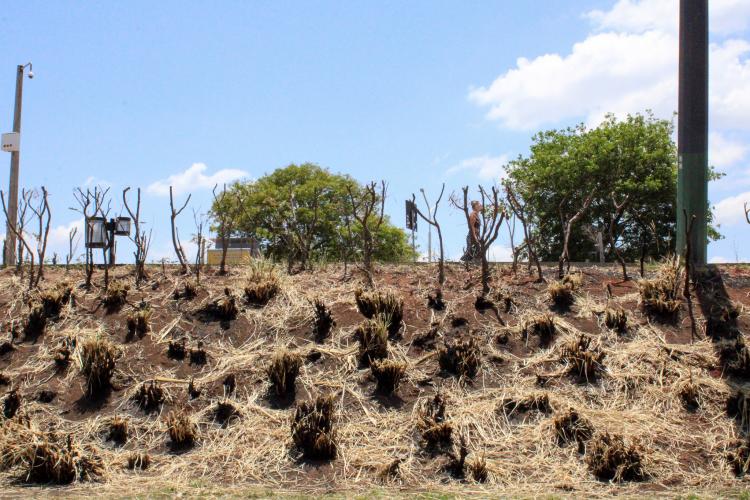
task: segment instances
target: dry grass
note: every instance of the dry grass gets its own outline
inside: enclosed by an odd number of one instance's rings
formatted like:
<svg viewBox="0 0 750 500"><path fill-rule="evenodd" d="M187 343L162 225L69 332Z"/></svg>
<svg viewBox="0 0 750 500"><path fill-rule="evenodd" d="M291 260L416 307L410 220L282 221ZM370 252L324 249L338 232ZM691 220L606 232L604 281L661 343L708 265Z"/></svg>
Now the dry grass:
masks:
<svg viewBox="0 0 750 500"><path fill-rule="evenodd" d="M573 292L573 285L569 282L551 282L547 288L547 293L553 305L561 309L569 308L574 303L575 299Z"/></svg>
<svg viewBox="0 0 750 500"><path fill-rule="evenodd" d="M256 263L250 267L248 275L247 282L244 287L244 291L246 302L251 305L258 307L266 306L281 290L281 282L275 267L266 261L261 261L260 263Z"/></svg>
<svg viewBox="0 0 750 500"><path fill-rule="evenodd" d="M320 298L316 298L313 303L315 318L314 316L313 333L315 339L320 342L328 337L336 323L332 315L332 312Z"/></svg>
<svg viewBox="0 0 750 500"><path fill-rule="evenodd" d="M198 427L185 409L180 409L175 411L170 412L166 419L167 431L170 440L170 444L173 450L185 450L193 447L197 441L198 437Z"/></svg>
<svg viewBox="0 0 750 500"><path fill-rule="evenodd" d="M271 387L276 396L282 397L286 396L293 395L295 391L295 385L302 363L302 359L299 354L285 350L275 353L269 365L266 369L266 373L271 384Z"/></svg>
<svg viewBox="0 0 750 500"><path fill-rule="evenodd" d="M107 426L107 440L112 442L119 446L123 446L127 443L129 432L129 421L123 417L116 416L110 420Z"/></svg>
<svg viewBox="0 0 750 500"><path fill-rule="evenodd" d="M534 316L524 321L521 328L524 335L527 340L532 335L537 336L539 339L540 345L545 346L549 345L554 338L556 331L555 321L553 316L550 314L543 314L541 315Z"/></svg>
<svg viewBox="0 0 750 500"><path fill-rule="evenodd" d="M159 383L154 381L147 383L142 383L135 394L132 398L137 404L139 408L147 414L159 411L165 400L165 393Z"/></svg>
<svg viewBox="0 0 750 500"><path fill-rule="evenodd" d="M85 341L80 348L79 357L79 364L81 373L86 377L86 395L91 398L98 398L104 395L104 392L110 388L111 380L115 370L118 353L118 349L107 340L98 336L96 336Z"/></svg>
<svg viewBox="0 0 750 500"><path fill-rule="evenodd" d="M406 363L393 360L375 360L370 365L372 375L375 379L377 384L376 389L377 393L388 395L392 394L398 389L405 374L407 366Z"/></svg>
<svg viewBox="0 0 750 500"><path fill-rule="evenodd" d="M686 325L654 322L633 305L638 298L635 288L619 287L620 295L608 302L601 287L578 291L576 313L556 316L548 350L524 346L522 326L546 308L546 287L496 275L494 286L508 290L517 311L503 328L492 315L476 314L472 306L478 290L463 286L478 277L449 267L444 294L446 310L439 313L427 308L423 298L433 289L434 269L428 266L381 266L378 283L415 283L398 288L405 300L403 340L387 341L387 359L408 363L396 399L373 397L371 372L359 365L359 344L351 339L360 318L352 302L357 280L341 280L341 267L334 266L283 278L283 291L263 308L245 308L228 331L192 316L200 305L171 301L171 293L182 276L150 272L159 287L144 286L137 293L153 306L152 329L141 342L122 343L123 315L88 314L98 306L99 293L76 288L75 308L65 308L36 344L16 342L17 349L3 358L2 372L18 387L24 401L17 416L0 424L0 461L55 429L62 447L69 433L82 450L92 450L102 461L101 484L70 484L61 495L85 496L158 489L188 496L219 496L225 487L242 496L250 487L313 496L329 491L364 496L376 488L386 497L424 490L440 495L545 497L551 495L587 498L622 495L634 498L658 495L673 497L693 492L709 496L738 491L746 483L735 478L747 459L740 419L727 416L726 400L748 384L730 373L714 349L725 344L731 352L726 359L741 368L742 341L674 343L675 332ZM314 401L316 394L331 394L337 459L324 465L300 463L289 427L297 408L269 403L266 367L273 353L285 347L305 356L314 349L320 355L304 365L297 378L297 398ZM69 346L70 358L78 365L83 345L94 336L94 327L123 353L112 381L115 388L102 403L81 413L63 390L86 387L87 376L76 369L57 373L53 359L60 343ZM600 482L585 462L595 431L621 434L625 448L636 441L647 451L641 455L646 482ZM131 398L143 382L157 379L170 397L163 412L183 405L200 432L199 444L187 453L172 453L163 418L136 410ZM470 385L440 374L437 352L412 344L415 335L428 331L435 321L437 345L471 335L482 348L482 366ZM594 384L572 384L559 364L561 349L584 333L600 344L606 368ZM14 311L3 315L3 332L28 311L22 290L3 274L0 300ZM235 267L228 276L202 275L201 302L218 297L225 287L241 291L247 277ZM335 313L338 324L319 345L309 335L316 319L309 298L318 297ZM606 305L625 308L628 315L628 336L596 326L594 309L601 315ZM128 416L128 443L122 449L105 440L107 425L114 416ZM449 452L460 458L459 440L466 437L465 479L455 479L442 468ZM532 396L548 393L552 414L529 410L527 418L513 418ZM0 475L7 494L28 472L21 464L6 465ZM701 404L694 414L687 414L679 391L691 378ZM124 465L132 453L151 457L147 473L132 472ZM242 416L226 428L216 416L221 403L227 403ZM166 357L170 340L185 338L185 362ZM57 390L59 397L50 405L39 404L33 395L43 387ZM237 388L230 400L222 399L223 383L229 374L237 374ZM442 411L422 411L438 392L449 402ZM202 349L209 363L189 366L190 350ZM451 317L466 317L468 326L452 329ZM481 461L488 477L474 476L472 465ZM505 400L521 403L516 411L501 411ZM73 269L66 279L77 285L84 277ZM747 307L738 304L740 325L747 321ZM188 395L189 382L202 393L196 399ZM124 267L115 269L118 280L129 280ZM544 389L536 385L538 373L546 376ZM492 341L507 332L507 345ZM558 445L558 427L565 438L566 446ZM575 407L577 419L563 411Z"/></svg>
<svg viewBox="0 0 750 500"><path fill-rule="evenodd" d="M313 401L302 402L297 405L291 425L291 434L294 445L304 458L310 460L331 460L337 457L337 449L336 434L334 427L334 398L330 396L319 396Z"/></svg>
<svg viewBox="0 0 750 500"><path fill-rule="evenodd" d="M368 319L358 326L355 332L354 338L359 342L359 355L361 363L368 365L374 360L386 358L388 353L388 330L389 322L381 317L377 317L372 319Z"/></svg>
<svg viewBox="0 0 750 500"><path fill-rule="evenodd" d="M666 319L673 319L680 309L681 301L679 292L682 272L677 259L669 259L661 265L655 278L651 279L642 279L638 283L641 304L645 311L649 314L656 317Z"/></svg>
<svg viewBox="0 0 750 500"><path fill-rule="evenodd" d="M604 323L607 328L620 332L626 331L627 327L627 313L622 307L607 307L604 312Z"/></svg>
<svg viewBox="0 0 750 500"><path fill-rule="evenodd" d="M592 382L596 380L604 369L603 364L605 354L600 348L591 346L592 338L582 334L576 339L570 341L563 346L560 356L560 361L567 366L567 373L576 378L582 382Z"/></svg>
<svg viewBox="0 0 750 500"><path fill-rule="evenodd" d="M5 419L11 419L15 417L21 405L21 398L19 393L17 389L10 389L3 399L3 415Z"/></svg>
<svg viewBox="0 0 750 500"><path fill-rule="evenodd" d="M118 311L127 303L127 297L130 289L130 285L120 280L112 280L109 284L101 301L106 310L111 313Z"/></svg>
<svg viewBox="0 0 750 500"><path fill-rule="evenodd" d="M594 476L602 480L619 482L623 481L644 480L647 475L644 469L643 458L645 450L640 446L632 443L627 444L622 436L609 434L605 432L594 437L587 449L586 463Z"/></svg>
<svg viewBox="0 0 750 500"><path fill-rule="evenodd" d="M151 463L151 458L149 454L145 453L132 453L127 457L126 464L126 468L129 470L146 470L150 467Z"/></svg>
<svg viewBox="0 0 750 500"><path fill-rule="evenodd" d="M466 378L474 378L477 374L481 365L481 351L478 343L474 337L464 340L459 340L453 343L447 343L438 350L438 362L441 369L448 372L456 375L463 379Z"/></svg>
<svg viewBox="0 0 750 500"><path fill-rule="evenodd" d="M129 334L131 337L137 334L141 336L145 335L149 330L150 320L153 312L150 306L146 304L144 304L129 314L127 320L127 326Z"/></svg>
<svg viewBox="0 0 750 500"><path fill-rule="evenodd" d="M373 319L377 317L383 318L388 324L388 329L389 337L393 337L397 336L402 327L403 317L404 300L393 291L379 292L375 291L371 292L367 292L360 289L355 290L355 300L357 308L362 315L369 319Z"/></svg>

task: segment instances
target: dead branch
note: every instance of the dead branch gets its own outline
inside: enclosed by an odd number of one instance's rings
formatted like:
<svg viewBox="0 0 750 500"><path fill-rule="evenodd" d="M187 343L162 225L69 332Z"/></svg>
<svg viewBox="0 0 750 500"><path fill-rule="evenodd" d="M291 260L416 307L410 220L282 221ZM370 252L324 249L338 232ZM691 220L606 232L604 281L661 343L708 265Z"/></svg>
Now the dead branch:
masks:
<svg viewBox="0 0 750 500"><path fill-rule="evenodd" d="M187 261L181 244L179 239L179 235L175 223L176 219L189 203L191 196L189 193L185 202L179 210L175 210L172 185L169 189L170 201L170 206L171 214L170 218L171 226L171 233L173 245L176 254L180 265L182 274L186 274L188 272Z"/></svg>
<svg viewBox="0 0 750 500"><path fill-rule="evenodd" d="M618 238L616 233L619 222L629 201L629 195L626 195L620 203L617 202L615 193L611 192L611 197L614 209L614 213L610 222L608 234L611 248L622 268L623 276L623 281L628 281L629 279L627 272L626 262L617 246L616 242Z"/></svg>
<svg viewBox="0 0 750 500"><path fill-rule="evenodd" d="M572 228L575 223L585 212L589 207L593 201L594 189L592 189L579 210L571 217L566 221L563 214L562 208L567 198L563 198L558 208L561 221L563 224L563 248L559 260L558 278L562 279L565 273L569 272L570 265L569 252L569 242ZM564 274L563 270L564 262L567 266Z"/></svg>
<svg viewBox="0 0 750 500"><path fill-rule="evenodd" d="M444 264L444 248L442 234L440 225L436 219L436 215L439 204L444 194L445 184L443 183L439 196L433 208L431 209L425 193L424 189L420 189L423 195L428 212L428 216L425 216L419 209L415 201L415 195L412 193L412 202L418 215L427 223L436 228L439 240L440 256L438 263L438 283L441 288L445 281Z"/></svg>
<svg viewBox="0 0 750 500"><path fill-rule="evenodd" d="M377 183L373 181L364 187L364 192L355 193L351 184L347 185L347 190L350 202L351 216L362 226L362 240L363 262L362 267L366 277L368 287L374 287L372 260L375 248L374 236L382 225L384 218L384 205L387 192L387 186L385 181L381 181L379 190Z"/></svg>
<svg viewBox="0 0 750 500"><path fill-rule="evenodd" d="M30 267L28 287L30 291L35 286L34 255L23 234L22 226L9 224L7 225L15 235L21 245L28 251L30 258ZM3 211L7 221L8 219L8 213L3 191L0 191L0 200L2 204ZM22 192L22 199L25 199L25 192Z"/></svg>

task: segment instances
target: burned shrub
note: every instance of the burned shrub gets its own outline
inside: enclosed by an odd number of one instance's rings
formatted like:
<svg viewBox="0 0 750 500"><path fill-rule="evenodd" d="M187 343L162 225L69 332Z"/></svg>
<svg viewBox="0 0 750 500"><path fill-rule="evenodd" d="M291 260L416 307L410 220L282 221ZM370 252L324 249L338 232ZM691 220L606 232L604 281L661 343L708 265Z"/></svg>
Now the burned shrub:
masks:
<svg viewBox="0 0 750 500"><path fill-rule="evenodd" d="M674 319L680 307L681 302L679 288L681 271L677 259L672 259L661 265L655 278L651 279L641 279L638 284L641 305L648 314L654 317L670 320Z"/></svg>
<svg viewBox="0 0 750 500"><path fill-rule="evenodd" d="M1 372L0 373L0 386L5 386L10 385L10 377Z"/></svg>
<svg viewBox="0 0 750 500"><path fill-rule="evenodd" d="M156 381L152 381L149 383L145 383L141 384L138 390L132 398L137 404L141 410L148 414L159 410L165 399L164 391Z"/></svg>
<svg viewBox="0 0 750 500"><path fill-rule="evenodd" d="M452 442L453 424L447 419L446 409L447 401L443 394L438 391L433 398L425 400L419 409L417 415L417 427L425 444L428 449L433 449L441 447L450 446Z"/></svg>
<svg viewBox="0 0 750 500"><path fill-rule="evenodd" d="M433 347L434 343L441 334L441 323L434 320L431 324L429 329L425 332L419 333L414 336L412 340L413 344L420 347Z"/></svg>
<svg viewBox="0 0 750 500"><path fill-rule="evenodd" d="M380 316L372 319L368 319L359 325L355 331L354 337L359 343L359 357L361 362L365 365L369 365L373 360L387 358L388 334L388 323Z"/></svg>
<svg viewBox="0 0 750 500"><path fill-rule="evenodd" d="M225 287L223 296L213 303L213 312L215 317L223 321L227 321L235 319L238 313L238 310L235 297L231 293L229 289Z"/></svg>
<svg viewBox="0 0 750 500"><path fill-rule="evenodd" d="M530 335L538 336L540 345L544 347L548 346L553 339L556 332L556 329L554 319L550 314L544 314L530 318L523 322L522 327L522 332L527 342Z"/></svg>
<svg viewBox="0 0 750 500"><path fill-rule="evenodd" d="M700 407L701 401L699 387L694 382L691 375L688 380L682 383L678 389L678 396L684 408L689 411L695 411Z"/></svg>
<svg viewBox="0 0 750 500"><path fill-rule="evenodd" d="M230 396L235 392L236 388L236 375L233 373L229 373L225 378L222 384L225 398L226 397Z"/></svg>
<svg viewBox="0 0 750 500"><path fill-rule="evenodd" d="M391 395L397 390L406 372L407 364L402 362L384 359L386 360L373 360L370 365L371 373L376 381L376 392L386 395Z"/></svg>
<svg viewBox="0 0 750 500"><path fill-rule="evenodd" d="M744 477L750 470L750 436L746 436L741 439L736 440L729 444L726 458L736 477Z"/></svg>
<svg viewBox="0 0 750 500"><path fill-rule="evenodd" d="M60 371L64 370L69 366L72 354L75 349L77 342L74 337L66 337L60 340L59 345L54 352L53 359L57 369Z"/></svg>
<svg viewBox="0 0 750 500"><path fill-rule="evenodd" d="M40 292L39 298L46 318L54 318L58 317L62 310L63 306L71 302L72 296L72 286L64 282L60 282L51 289Z"/></svg>
<svg viewBox="0 0 750 500"><path fill-rule="evenodd" d="M197 283L191 280L187 280L182 283L181 288L176 288L173 292L173 296L174 300L184 299L187 300L191 300L197 296L198 288Z"/></svg>
<svg viewBox="0 0 750 500"><path fill-rule="evenodd" d="M554 307L561 309L568 309L574 302L575 298L573 292L573 286L568 282L551 282L547 288L547 294Z"/></svg>
<svg viewBox="0 0 750 500"><path fill-rule="evenodd" d="M125 445L128 439L129 429L129 423L126 419L116 416L110 420L109 424L108 424L106 440L114 443L119 446Z"/></svg>
<svg viewBox="0 0 750 500"><path fill-rule="evenodd" d="M313 335L317 341L321 341L330 335L331 330L336 323L332 315L331 311L321 299L316 298L313 303L315 311L315 315L313 327Z"/></svg>
<svg viewBox="0 0 750 500"><path fill-rule="evenodd" d="M427 300L427 304L430 309L437 311L441 311L445 310L446 304L443 298L442 290L438 289L434 294L428 294Z"/></svg>
<svg viewBox="0 0 750 500"><path fill-rule="evenodd" d="M189 382L187 391L190 398L191 399L195 399L201 396L201 390L196 386L193 379L191 378Z"/></svg>
<svg viewBox="0 0 750 500"><path fill-rule="evenodd" d="M87 340L81 347L80 354L80 360L81 372L86 378L86 396L92 398L99 398L111 387L111 379L114 374L118 352L116 348L107 340L99 337Z"/></svg>
<svg viewBox="0 0 750 500"><path fill-rule="evenodd" d="M589 444L585 461L594 476L601 480L618 482L625 481L638 481L646 478L643 462L644 449L636 444L626 444L623 437L619 435L611 435L606 432L596 436Z"/></svg>
<svg viewBox="0 0 750 500"><path fill-rule="evenodd" d="M186 340L184 337L178 340L169 341L167 352L167 357L174 360L184 360L186 356L187 352L186 344Z"/></svg>
<svg viewBox="0 0 750 500"><path fill-rule="evenodd" d="M484 294L481 294L476 297L475 301L474 306L476 310L482 312L488 310L498 311L494 302Z"/></svg>
<svg viewBox="0 0 750 500"><path fill-rule="evenodd" d="M48 404L53 402L57 395L57 393L53 391L49 390L40 390L37 394L37 401L44 404Z"/></svg>
<svg viewBox="0 0 750 500"><path fill-rule="evenodd" d="M25 320L23 330L25 340L35 340L39 337L44 334L47 324L47 317L44 311L44 306L40 303L29 303L30 310Z"/></svg>
<svg viewBox="0 0 750 500"><path fill-rule="evenodd" d="M280 284L278 279L275 274L273 274L261 279L248 282L244 288L245 299L248 304L259 307L264 306L280 292Z"/></svg>
<svg viewBox="0 0 750 500"><path fill-rule="evenodd" d="M607 328L620 332L626 331L627 327L627 315L624 309L617 307L618 308L607 307L604 312L604 323Z"/></svg>
<svg viewBox="0 0 750 500"><path fill-rule="evenodd" d="M366 292L358 288L355 292L355 299L358 310L364 316L369 319L373 319L377 317L383 318L388 323L388 335L390 338L397 336L401 329L403 321L403 299L390 291L384 293L376 292Z"/></svg>
<svg viewBox="0 0 750 500"><path fill-rule="evenodd" d="M302 359L299 354L284 350L275 353L270 364L266 369L266 373L268 377L275 395L281 397L293 395L295 390L295 382L302 364Z"/></svg>
<svg viewBox="0 0 750 500"><path fill-rule="evenodd" d="M11 389L6 395L3 401L3 414L6 419L12 419L17 413L20 408L21 404L21 398L19 394L17 389Z"/></svg>
<svg viewBox="0 0 750 500"><path fill-rule="evenodd" d="M102 475L104 469L100 458L92 453L85 454L72 442L72 437L68 435L65 443L60 443L58 437L52 434L48 434L23 445L12 459L17 464L21 465L23 471L21 478L23 482L34 484L69 484L76 480L92 480Z"/></svg>
<svg viewBox="0 0 750 500"><path fill-rule="evenodd" d="M578 448L578 453L583 453L587 442L591 439L594 433L594 428L590 421L580 415L575 409L570 408L567 412L554 418L553 423L558 444L562 446L572 443L576 443Z"/></svg>
<svg viewBox="0 0 750 500"><path fill-rule="evenodd" d="M592 339L581 334L578 338L569 342L563 346L560 356L560 361L567 366L567 373L581 382L590 382L595 381L600 373L603 369L603 361L605 354L598 346L591 349L591 343Z"/></svg>
<svg viewBox="0 0 750 500"><path fill-rule="evenodd" d="M193 421L185 409L181 409L170 412L166 420L168 435L170 439L170 444L173 450L184 450L192 447L197 442L198 432L197 426Z"/></svg>
<svg viewBox="0 0 750 500"><path fill-rule="evenodd" d="M719 345L719 354L720 360L726 372L732 375L745 378L750 378L750 350L746 344L743 335L739 334L733 340L722 341Z"/></svg>
<svg viewBox="0 0 750 500"><path fill-rule="evenodd" d="M458 450L451 450L447 453L449 462L445 468L455 479L463 479L465 475L466 457L468 456L469 452L465 437L462 434L459 439Z"/></svg>
<svg viewBox="0 0 750 500"><path fill-rule="evenodd" d="M750 395L742 390L736 391L736 393L729 397L726 403L726 409L727 415L735 419L742 430L746 431L750 431Z"/></svg>
<svg viewBox="0 0 750 500"><path fill-rule="evenodd" d="M711 307L707 318L705 327L707 336L715 339L736 337L739 332L737 330L737 319L740 313L737 307L732 303L725 300L726 303Z"/></svg>
<svg viewBox="0 0 750 500"><path fill-rule="evenodd" d="M291 425L291 431L292 439L296 449L300 451L305 459L312 460L328 460L335 459L337 454L337 446L334 426L334 400L332 395L318 396L314 402L305 401L298 404Z"/></svg>
<svg viewBox="0 0 750 500"><path fill-rule="evenodd" d="M480 483L484 483L488 481L489 477L489 472L486 461L485 457L481 456L482 457L476 457L469 463L467 467L471 477L476 482Z"/></svg>
<svg viewBox="0 0 750 500"><path fill-rule="evenodd" d="M498 305L502 305L502 308L505 313L510 313L514 306L515 305L510 292L500 289L495 292L493 298L494 303Z"/></svg>
<svg viewBox="0 0 750 500"><path fill-rule="evenodd" d="M126 468L130 470L146 470L150 467L151 463L151 458L149 454L145 453L131 453L127 458L126 464Z"/></svg>
<svg viewBox="0 0 750 500"><path fill-rule="evenodd" d="M467 340L458 340L454 343L447 343L438 350L438 362L441 370L454 374L462 378L471 378L475 377L481 364L481 351L475 338L472 337Z"/></svg>
<svg viewBox="0 0 750 500"><path fill-rule="evenodd" d="M132 338L136 334L142 337L144 335L149 331L149 324L152 314L152 310L150 306L144 303L138 308L138 309L130 313L127 318L127 322L128 336Z"/></svg>
<svg viewBox="0 0 750 500"><path fill-rule="evenodd" d="M5 341L1 343L0 344L0 357L4 356L16 350L13 344L12 340L10 341Z"/></svg>
<svg viewBox="0 0 750 500"><path fill-rule="evenodd" d="M120 281L115 280L115 281L110 282L105 294L101 300L107 312L111 313L119 311L121 307L125 305L127 301L127 297L129 290L129 285Z"/></svg>
<svg viewBox="0 0 750 500"><path fill-rule="evenodd" d="M502 400L498 408L507 418L522 417L531 413L548 414L552 412L552 409L547 392L546 393L531 394L520 399L512 398L506 398Z"/></svg>
<svg viewBox="0 0 750 500"><path fill-rule="evenodd" d="M198 341L197 346L194 350L192 347L189 351L189 363L195 365L205 365L207 362L207 354L204 348L204 345L202 341Z"/></svg>
<svg viewBox="0 0 750 500"><path fill-rule="evenodd" d="M213 416L215 421L220 424L222 428L226 428L233 418L239 418L240 412L230 401L224 400L217 403L213 410Z"/></svg>

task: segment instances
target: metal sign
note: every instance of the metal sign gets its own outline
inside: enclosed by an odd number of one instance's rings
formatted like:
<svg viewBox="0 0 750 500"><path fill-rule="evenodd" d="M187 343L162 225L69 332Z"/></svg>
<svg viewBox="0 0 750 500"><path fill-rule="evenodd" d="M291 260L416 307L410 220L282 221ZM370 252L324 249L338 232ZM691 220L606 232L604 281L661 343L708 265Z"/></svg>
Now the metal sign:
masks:
<svg viewBox="0 0 750 500"><path fill-rule="evenodd" d="M406 228L413 231L417 231L417 209L415 204L410 200L406 200L405 206L406 218Z"/></svg>
<svg viewBox="0 0 750 500"><path fill-rule="evenodd" d="M2 147L2 151L11 152L18 152L20 147L20 133L16 132L2 134L2 140L1 138Z"/></svg>
<svg viewBox="0 0 750 500"><path fill-rule="evenodd" d="M115 221L115 227L114 231L115 235L123 236L127 236L130 234L131 226L131 219L128 217L118 217Z"/></svg>
<svg viewBox="0 0 750 500"><path fill-rule="evenodd" d="M108 237L107 233L106 222L103 217L91 217L87 219L86 230L87 231L86 238L86 245L90 248L106 248L108 245Z"/></svg>

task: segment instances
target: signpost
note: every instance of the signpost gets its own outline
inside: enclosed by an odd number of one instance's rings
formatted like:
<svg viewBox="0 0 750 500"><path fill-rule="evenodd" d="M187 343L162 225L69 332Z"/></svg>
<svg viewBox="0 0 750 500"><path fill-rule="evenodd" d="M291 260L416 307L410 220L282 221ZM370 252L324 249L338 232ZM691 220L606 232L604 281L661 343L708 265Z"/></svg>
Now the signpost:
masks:
<svg viewBox="0 0 750 500"><path fill-rule="evenodd" d="M410 200L406 200L405 205L406 225L405 223L407 229L411 230L412 242L412 248L416 256L415 236L415 232L417 229L417 209L415 203Z"/></svg>

